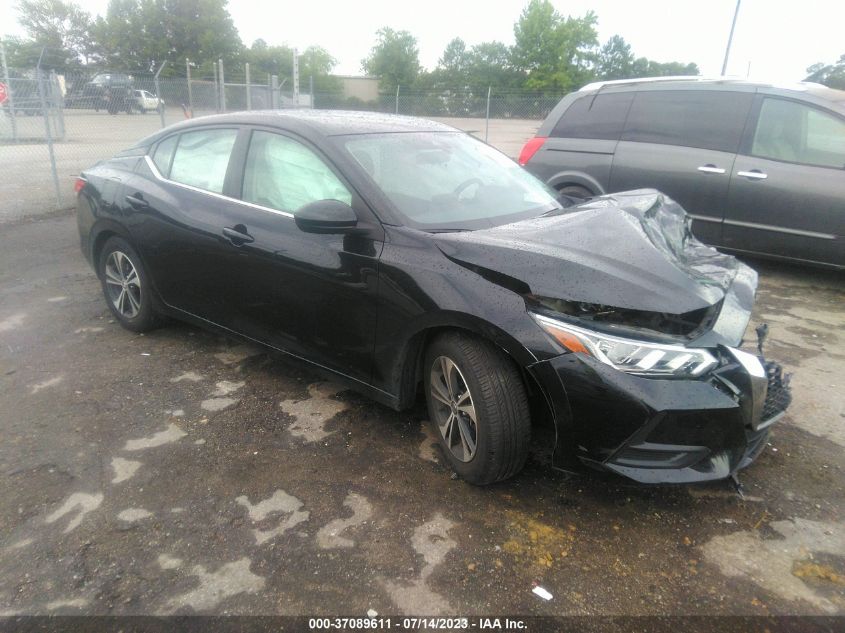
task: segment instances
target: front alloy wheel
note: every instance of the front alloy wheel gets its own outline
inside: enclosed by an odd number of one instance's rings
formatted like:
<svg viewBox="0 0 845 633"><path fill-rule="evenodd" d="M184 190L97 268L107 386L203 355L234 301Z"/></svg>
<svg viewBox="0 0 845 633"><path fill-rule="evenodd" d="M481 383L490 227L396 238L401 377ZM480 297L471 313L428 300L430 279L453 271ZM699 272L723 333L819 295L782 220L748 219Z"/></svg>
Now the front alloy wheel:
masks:
<svg viewBox="0 0 845 633"><path fill-rule="evenodd" d="M476 454L478 428L475 408L471 393L461 372L453 360L445 356L439 356L432 365L430 381L432 401L434 405L435 421L446 446L453 456L462 462L470 462Z"/></svg>
<svg viewBox="0 0 845 633"><path fill-rule="evenodd" d="M425 351L425 391L431 424L436 433L446 461L461 478L473 484L483 485L509 478L521 469L526 459L530 437L530 413L523 379L512 359L490 342L464 332L452 331L436 337Z"/></svg>

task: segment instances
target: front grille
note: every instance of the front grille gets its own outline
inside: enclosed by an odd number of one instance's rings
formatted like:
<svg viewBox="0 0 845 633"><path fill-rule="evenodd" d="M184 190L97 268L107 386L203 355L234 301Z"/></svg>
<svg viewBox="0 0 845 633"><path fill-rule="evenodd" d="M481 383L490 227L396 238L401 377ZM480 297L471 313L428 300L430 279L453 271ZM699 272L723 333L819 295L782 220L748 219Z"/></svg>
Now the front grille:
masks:
<svg viewBox="0 0 845 633"><path fill-rule="evenodd" d="M768 379L768 390L762 413L761 420L763 422L767 421L786 410L790 404L792 399L790 385L789 387L790 375L784 375L781 365L770 361L765 363L765 367Z"/></svg>

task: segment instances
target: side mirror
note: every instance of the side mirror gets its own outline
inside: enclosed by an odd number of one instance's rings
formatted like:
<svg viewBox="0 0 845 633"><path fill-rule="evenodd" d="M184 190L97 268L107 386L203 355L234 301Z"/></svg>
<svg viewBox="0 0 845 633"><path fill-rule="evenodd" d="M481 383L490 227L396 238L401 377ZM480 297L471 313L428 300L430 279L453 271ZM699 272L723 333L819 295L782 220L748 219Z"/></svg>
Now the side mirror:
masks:
<svg viewBox="0 0 845 633"><path fill-rule="evenodd" d="M313 202L300 207L294 214L295 224L304 232L322 234L344 233L354 228L357 224L357 217L353 209L347 204L337 200L328 199Z"/></svg>

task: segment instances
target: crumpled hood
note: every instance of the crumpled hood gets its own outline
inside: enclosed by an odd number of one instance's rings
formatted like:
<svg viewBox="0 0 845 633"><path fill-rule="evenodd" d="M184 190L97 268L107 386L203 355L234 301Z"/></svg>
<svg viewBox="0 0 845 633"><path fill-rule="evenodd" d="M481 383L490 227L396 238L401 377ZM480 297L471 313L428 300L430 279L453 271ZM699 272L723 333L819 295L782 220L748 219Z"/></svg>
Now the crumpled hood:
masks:
<svg viewBox="0 0 845 633"><path fill-rule="evenodd" d="M690 232L690 219L680 205L655 190L637 190L598 197L554 214L478 231L437 234L436 243L446 256L461 264L484 269L526 285L531 295L645 311L678 314L709 307L722 300L740 268L747 268L737 260L699 242Z"/></svg>

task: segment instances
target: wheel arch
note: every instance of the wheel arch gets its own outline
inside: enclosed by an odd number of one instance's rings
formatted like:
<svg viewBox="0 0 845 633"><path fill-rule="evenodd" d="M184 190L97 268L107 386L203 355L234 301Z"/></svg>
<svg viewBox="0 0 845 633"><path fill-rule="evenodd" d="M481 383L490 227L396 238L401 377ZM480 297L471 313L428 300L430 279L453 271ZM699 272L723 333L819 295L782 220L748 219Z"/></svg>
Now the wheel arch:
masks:
<svg viewBox="0 0 845 633"><path fill-rule="evenodd" d="M102 220L95 225L91 232L90 247L90 255L92 264L95 270L99 272L99 261L102 250L105 244L109 238L115 236L120 237L132 243L129 233L118 223L107 220Z"/></svg>
<svg viewBox="0 0 845 633"><path fill-rule="evenodd" d="M546 181L548 186L556 190L559 190L564 187L573 185L583 187L593 193L593 195L604 195L606 192L598 180L583 172L573 171L563 171L555 174Z"/></svg>
<svg viewBox="0 0 845 633"><path fill-rule="evenodd" d="M494 324L474 316L458 313L447 312L439 314L416 327L411 335L406 338L401 350L397 356L394 372L394 393L398 393L398 409L403 410L411 408L415 405L424 374L424 360L425 350L436 337L447 332L461 332L481 339L493 345L503 352L513 361L522 377L532 407L532 419L539 419L539 415L535 417L535 405L538 405L538 415L543 407L550 414L546 395L534 376L526 368L537 360L518 340Z"/></svg>

